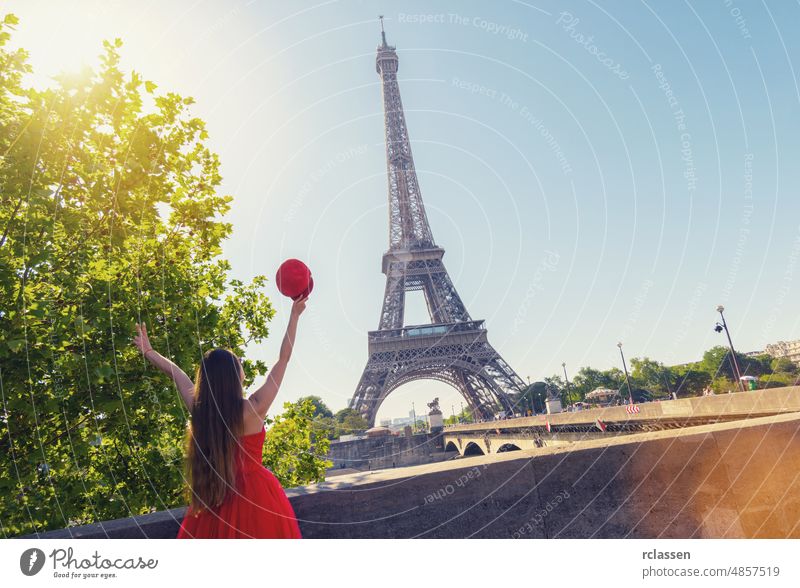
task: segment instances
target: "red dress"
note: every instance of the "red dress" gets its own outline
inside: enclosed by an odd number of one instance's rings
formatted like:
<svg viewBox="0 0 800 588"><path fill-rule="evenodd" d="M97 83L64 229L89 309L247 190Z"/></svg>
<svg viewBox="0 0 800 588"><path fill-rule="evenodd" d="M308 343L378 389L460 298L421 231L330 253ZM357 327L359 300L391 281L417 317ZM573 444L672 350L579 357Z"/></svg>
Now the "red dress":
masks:
<svg viewBox="0 0 800 588"><path fill-rule="evenodd" d="M223 503L214 509L194 515L190 506L176 538L301 538L299 527L292 507L279 481L262 463L262 454L266 430L262 428L260 432L240 437L240 443L237 461L237 490L230 493Z"/></svg>

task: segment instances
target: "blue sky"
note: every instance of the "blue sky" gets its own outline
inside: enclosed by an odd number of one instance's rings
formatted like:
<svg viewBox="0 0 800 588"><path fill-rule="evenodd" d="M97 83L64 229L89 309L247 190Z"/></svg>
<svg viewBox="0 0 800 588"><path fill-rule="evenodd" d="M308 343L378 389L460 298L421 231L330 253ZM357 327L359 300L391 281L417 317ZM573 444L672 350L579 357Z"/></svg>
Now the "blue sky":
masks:
<svg viewBox="0 0 800 588"><path fill-rule="evenodd" d="M487 320L490 341L523 378L535 379L588 364L602 369L620 364L616 341L623 341L627 357L647 356L674 364L693 360L724 339L713 331L716 304L724 304L736 347L744 351L761 349L769 342L799 338L800 208L797 163L800 152L797 68L800 42L793 33L800 6L781 2L378 2L334 1L317 3L240 1L156 2L4 2L22 21L15 41L29 49L39 84L58 71L93 62L102 38L123 37L123 67L136 69L163 89L195 97L195 112L208 122L212 146L221 156L225 191L235 197L230 217L235 232L224 248L236 278L269 275L288 257L304 258L313 270L316 287L300 329L298 346L279 399L318 393L335 411L351 396L367 358L366 332L377 327L384 281L379 262L389 243L381 93L374 62L379 33L376 15L385 14L388 41L398 47L400 84L419 178L435 240L446 250L444 262L472 317ZM446 414L460 405L456 391L436 382L417 382L396 390L382 406L378 417L401 416L439 395ZM270 361L276 356L289 305L269 284L278 311L270 340L251 353ZM426 321L421 300L411 297L408 314L410 323Z"/></svg>

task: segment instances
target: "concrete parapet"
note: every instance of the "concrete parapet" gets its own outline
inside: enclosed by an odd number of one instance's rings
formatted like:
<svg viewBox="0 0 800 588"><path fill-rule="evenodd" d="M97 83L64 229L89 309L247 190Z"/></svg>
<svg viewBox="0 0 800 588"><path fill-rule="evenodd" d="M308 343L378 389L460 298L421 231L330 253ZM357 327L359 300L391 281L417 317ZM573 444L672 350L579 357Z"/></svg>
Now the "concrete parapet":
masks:
<svg viewBox="0 0 800 588"><path fill-rule="evenodd" d="M571 447L547 447L403 468L343 475L326 482L287 490L305 538L477 537L593 538L728 538L739 537L800 538L800 414L783 414L739 421L597 439ZM175 537L184 510L176 510L38 535L43 538L76 537Z"/></svg>
<svg viewBox="0 0 800 588"><path fill-rule="evenodd" d="M494 421L456 425L445 428L444 435L450 435L464 431L492 431L496 429L511 428L542 427L547 420L552 426L593 424L598 418L608 423L624 421L625 422L648 421L662 419L686 419L710 417L720 421L800 412L800 386L777 388L655 402L637 403L640 413L628 414L624 405L571 412L523 417Z"/></svg>

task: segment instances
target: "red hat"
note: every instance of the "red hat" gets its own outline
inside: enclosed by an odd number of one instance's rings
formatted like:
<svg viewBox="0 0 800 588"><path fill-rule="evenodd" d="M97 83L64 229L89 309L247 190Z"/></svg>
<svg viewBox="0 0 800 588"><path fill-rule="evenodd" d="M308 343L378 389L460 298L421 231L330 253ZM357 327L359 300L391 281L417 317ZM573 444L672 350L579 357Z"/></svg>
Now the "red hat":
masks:
<svg viewBox="0 0 800 588"><path fill-rule="evenodd" d="M288 259L281 264L277 271L275 280L278 288L282 294L295 300L309 295L313 289L314 283L309 268L301 261L297 259Z"/></svg>

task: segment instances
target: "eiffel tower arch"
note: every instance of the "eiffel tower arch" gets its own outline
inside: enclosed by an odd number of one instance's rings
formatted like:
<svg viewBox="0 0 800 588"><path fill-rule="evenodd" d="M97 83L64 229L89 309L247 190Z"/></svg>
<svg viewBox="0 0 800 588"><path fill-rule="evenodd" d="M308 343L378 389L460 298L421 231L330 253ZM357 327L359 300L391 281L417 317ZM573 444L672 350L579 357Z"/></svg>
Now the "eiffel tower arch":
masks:
<svg viewBox="0 0 800 588"><path fill-rule="evenodd" d="M382 43L377 47L376 69L382 80L389 204L389 249L383 254L382 271L387 278L378 330L368 332L368 362L348 406L362 414L373 427L379 406L390 393L403 384L420 379L432 379L450 384L460 392L477 418L490 419L499 411L513 411L511 395L522 390L524 383L488 341L484 321L471 319L443 263L444 249L435 244L428 221L417 178L397 79L398 59L395 46L388 46L381 19ZM423 291L431 323L404 327L405 296L408 291Z"/></svg>

